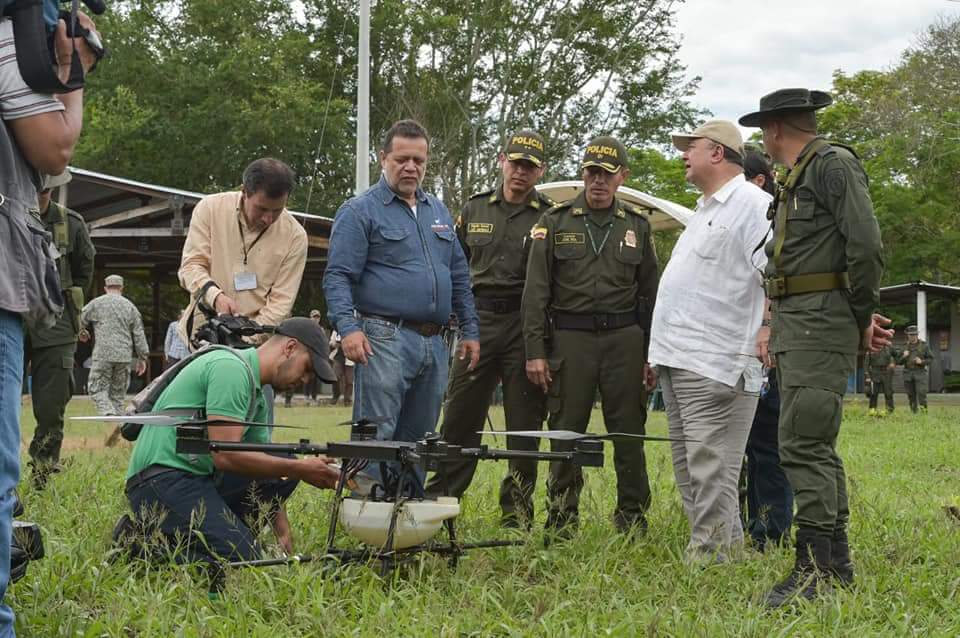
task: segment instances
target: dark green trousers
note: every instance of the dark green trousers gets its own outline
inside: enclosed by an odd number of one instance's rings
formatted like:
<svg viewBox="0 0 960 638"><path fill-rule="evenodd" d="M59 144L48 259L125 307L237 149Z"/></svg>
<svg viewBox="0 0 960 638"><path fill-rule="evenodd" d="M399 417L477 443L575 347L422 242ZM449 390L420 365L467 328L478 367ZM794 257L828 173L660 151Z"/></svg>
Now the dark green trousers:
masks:
<svg viewBox="0 0 960 638"><path fill-rule="evenodd" d="M888 413L894 411L893 385L893 371L885 368L878 370L871 370L870 375L873 385L872 391L869 397L869 408L876 408L878 404L878 399L881 391L885 398L886 409Z"/></svg>
<svg viewBox="0 0 960 638"><path fill-rule="evenodd" d="M836 449L842 416L842 401L848 378L855 366L855 355L815 351L789 351L776 354L781 396L781 409L779 427L779 448L781 465L793 489L797 512L795 519L797 526L830 535L837 529L846 527L849 516L849 509L844 468Z"/></svg>
<svg viewBox="0 0 960 638"><path fill-rule="evenodd" d="M915 413L919 407L927 408L927 396L929 384L929 375L927 369L904 369L904 384L907 392L911 410Z"/></svg>
<svg viewBox="0 0 960 638"><path fill-rule="evenodd" d="M441 429L442 438L449 443L469 447L480 446L481 436L476 432L485 429L487 412L498 381L503 383L504 409L507 430L540 430L545 416L545 398L541 390L527 379L525 371L525 358L519 311L501 314L480 310L480 361L473 371L467 371L468 360L454 359ZM517 515L531 519L533 515L532 497L537 477L537 462L532 460L510 460L508 473L501 483L500 505L504 515ZM447 493L460 498L470 485L477 466L475 459L446 464L445 475ZM535 439L521 439L507 436L507 448L514 450L537 450L540 442ZM436 473L428 484L427 493L437 495L444 493L443 473Z"/></svg>
<svg viewBox="0 0 960 638"><path fill-rule="evenodd" d="M547 400L550 428L586 432L598 388L600 394L605 427L608 432L645 434L646 413L643 380L643 331L638 325L601 332L558 330L554 333L549 364L553 380ZM651 497L642 441L614 443L614 464L617 477L617 501L615 517L627 523L633 523L643 518ZM552 462L548 487L550 510L561 518L577 516L580 494L583 484L582 469L568 463ZM553 450L571 450L569 443L553 442Z"/></svg>
<svg viewBox="0 0 960 638"><path fill-rule="evenodd" d="M25 349L25 365L30 364L32 402L34 415L36 420L36 428L29 449L29 453L35 464L52 464L59 461L64 429L64 411L74 391L73 369L76 343L40 348L32 348L28 340Z"/></svg>

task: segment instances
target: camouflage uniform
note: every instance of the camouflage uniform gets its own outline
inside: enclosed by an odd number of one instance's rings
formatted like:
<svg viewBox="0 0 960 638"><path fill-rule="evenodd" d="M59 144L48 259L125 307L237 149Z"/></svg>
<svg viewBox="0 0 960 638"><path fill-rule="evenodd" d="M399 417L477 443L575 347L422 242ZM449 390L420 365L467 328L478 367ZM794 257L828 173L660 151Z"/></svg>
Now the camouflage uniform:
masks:
<svg viewBox="0 0 960 638"><path fill-rule="evenodd" d="M64 313L52 328L28 325L25 332L25 364L30 363L32 406L37 425L29 449L33 465L54 466L59 460L64 427L64 411L74 391L73 372L80 310L83 306L84 291L88 291L92 282L95 251L88 234L85 222L79 214L50 202L42 216L44 227L53 235L56 247L61 256L56 262L66 303Z"/></svg>
<svg viewBox="0 0 960 638"><path fill-rule="evenodd" d="M93 326L95 333L95 341L88 383L88 391L99 413L105 415L123 413L125 395L128 384L132 358L131 353L135 351L136 359L147 360L149 352L140 313L133 303L119 294L107 293L93 300L84 307L81 316L82 327Z"/></svg>

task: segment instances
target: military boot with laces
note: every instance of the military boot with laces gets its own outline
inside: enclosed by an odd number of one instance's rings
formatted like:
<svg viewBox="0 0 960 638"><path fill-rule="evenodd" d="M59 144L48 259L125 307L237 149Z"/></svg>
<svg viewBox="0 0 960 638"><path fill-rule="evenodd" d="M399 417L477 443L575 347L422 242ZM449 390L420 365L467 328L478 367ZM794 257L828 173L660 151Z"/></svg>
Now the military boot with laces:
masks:
<svg viewBox="0 0 960 638"><path fill-rule="evenodd" d="M794 568L785 580L775 586L766 596L765 605L772 608L777 608L793 603L800 598L810 601L814 600L820 594L829 589L829 580L831 573L831 537L808 530L798 530L796 541L796 556Z"/></svg>

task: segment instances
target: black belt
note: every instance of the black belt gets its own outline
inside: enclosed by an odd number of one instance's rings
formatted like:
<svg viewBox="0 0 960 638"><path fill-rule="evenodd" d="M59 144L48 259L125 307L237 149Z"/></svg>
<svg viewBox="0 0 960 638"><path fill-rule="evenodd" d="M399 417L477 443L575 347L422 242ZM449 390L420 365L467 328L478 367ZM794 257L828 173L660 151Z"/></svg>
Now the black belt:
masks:
<svg viewBox="0 0 960 638"><path fill-rule="evenodd" d="M604 331L617 329L634 325L638 323L636 311L622 313L578 314L572 313L554 312L552 316L554 329L567 330L596 331Z"/></svg>
<svg viewBox="0 0 960 638"><path fill-rule="evenodd" d="M154 464L149 466L127 479L125 488L125 492L128 493L134 489L142 485L151 479L161 475L173 472L180 472L184 471L176 468L172 468L168 466Z"/></svg>
<svg viewBox="0 0 960 638"><path fill-rule="evenodd" d="M506 314L519 311L521 307L521 297L515 297L503 298L483 297L476 296L475 299L475 307L479 310L493 312L497 314Z"/></svg>
<svg viewBox="0 0 960 638"><path fill-rule="evenodd" d="M375 319L396 325L403 328L407 328L425 337L442 336L448 331L447 327L440 324L428 322L420 322L393 317L361 312L361 317Z"/></svg>

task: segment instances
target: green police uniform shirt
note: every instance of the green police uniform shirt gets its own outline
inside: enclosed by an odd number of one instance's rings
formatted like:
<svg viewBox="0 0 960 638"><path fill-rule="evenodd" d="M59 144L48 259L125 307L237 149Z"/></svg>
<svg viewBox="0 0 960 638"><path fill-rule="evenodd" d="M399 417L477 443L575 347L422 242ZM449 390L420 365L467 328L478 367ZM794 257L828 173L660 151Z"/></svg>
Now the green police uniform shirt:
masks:
<svg viewBox="0 0 960 638"><path fill-rule="evenodd" d="M94 268L95 249L90 238L85 221L78 213L50 202L42 218L43 227L57 237L53 226L64 217L66 221L66 245L55 246L62 255L57 260L57 266L60 277L62 290L66 291L73 286L88 292L92 283ZM77 338L74 322L79 320L79 315L83 305L76 306L71 295L64 293L65 301L64 312L51 329L26 324L32 348L48 347L75 343Z"/></svg>
<svg viewBox="0 0 960 638"><path fill-rule="evenodd" d="M909 342L899 349L899 360L907 370L922 370L928 367L933 359L933 353L925 341L919 340L914 344L910 344ZM922 364L917 366L916 362L917 357L922 360Z"/></svg>
<svg viewBox="0 0 960 638"><path fill-rule="evenodd" d="M582 193L578 197L545 213L530 232L532 243L522 304L523 327L527 359L546 358L547 311L587 314L637 312L638 323L645 332L644 357L647 351L650 323L658 285L657 262L649 223L638 209L617 199L608 211L591 212Z"/></svg>
<svg viewBox="0 0 960 638"><path fill-rule="evenodd" d="M492 297L519 297L522 293L525 279L527 260L531 245L530 230L544 212L556 203L549 198L533 190L525 203L511 204L504 199L501 184L494 189L479 193L471 197L465 205L457 221L457 232L469 263L474 294Z"/></svg>
<svg viewBox="0 0 960 638"><path fill-rule="evenodd" d="M779 206L786 207L786 231L778 270L774 254L777 231L765 249L768 256L767 277L792 276L815 273L848 273L850 290L833 290L792 295L772 300L770 351L776 353L792 350L809 350L854 354L858 351L863 331L869 326L872 314L879 301L879 283L883 268L881 236L868 191L867 177L856 154L844 147L828 144L818 150L803 173L794 191L785 194ZM811 151L812 142L801 151L797 164Z"/></svg>
<svg viewBox="0 0 960 638"><path fill-rule="evenodd" d="M886 346L878 352L874 353L867 353L864 368L875 373L880 373L885 371L889 371L889 365L897 362L894 350L892 346Z"/></svg>
<svg viewBox="0 0 960 638"><path fill-rule="evenodd" d="M188 364L161 394L154 407L154 411L185 408L204 409L207 415L215 415L241 420L245 419L251 398L248 370L236 355L229 352L211 352ZM128 479L151 465L161 465L200 475L210 475L215 471L211 454L188 455L176 453L176 427L144 426L136 442L127 472ZM267 404L261 392L259 360L255 348L240 350L240 355L247 360L254 377L256 409L253 420L262 423L267 419ZM265 427L244 427L242 441L269 443L269 429Z"/></svg>

